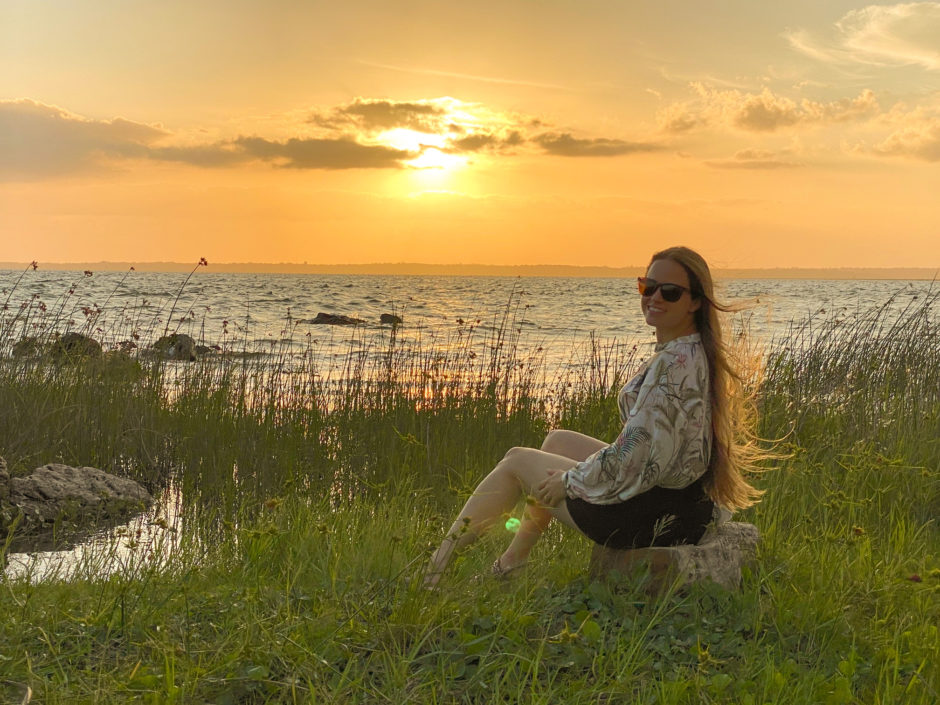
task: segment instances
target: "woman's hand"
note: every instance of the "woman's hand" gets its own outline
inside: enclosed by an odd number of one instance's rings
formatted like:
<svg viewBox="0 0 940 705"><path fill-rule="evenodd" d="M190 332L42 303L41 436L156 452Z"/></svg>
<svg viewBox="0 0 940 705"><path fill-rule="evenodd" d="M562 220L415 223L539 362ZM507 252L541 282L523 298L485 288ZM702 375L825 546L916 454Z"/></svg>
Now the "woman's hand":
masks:
<svg viewBox="0 0 940 705"><path fill-rule="evenodd" d="M564 472L556 470L536 488L535 498L543 505L547 507L554 507L560 504L564 500L566 493L564 482Z"/></svg>

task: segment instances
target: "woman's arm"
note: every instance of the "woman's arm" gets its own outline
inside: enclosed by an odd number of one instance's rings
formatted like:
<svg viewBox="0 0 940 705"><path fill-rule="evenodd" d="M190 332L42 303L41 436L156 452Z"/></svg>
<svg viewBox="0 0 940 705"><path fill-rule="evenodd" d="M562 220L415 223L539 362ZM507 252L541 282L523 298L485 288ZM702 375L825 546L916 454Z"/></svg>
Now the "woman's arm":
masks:
<svg viewBox="0 0 940 705"><path fill-rule="evenodd" d="M564 474L563 480L567 482L567 495L598 504L610 504L626 500L657 485L662 478L669 476L683 447L688 423L686 408L702 401L702 394L692 361L681 355L661 353L651 366L621 433L614 443L600 450Z"/></svg>

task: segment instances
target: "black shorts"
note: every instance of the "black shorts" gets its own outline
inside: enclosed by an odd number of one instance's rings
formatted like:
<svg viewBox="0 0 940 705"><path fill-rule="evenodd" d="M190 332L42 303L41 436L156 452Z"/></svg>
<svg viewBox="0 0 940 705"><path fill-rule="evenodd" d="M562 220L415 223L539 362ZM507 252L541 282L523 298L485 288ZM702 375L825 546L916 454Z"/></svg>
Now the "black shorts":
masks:
<svg viewBox="0 0 940 705"><path fill-rule="evenodd" d="M596 543L618 549L624 549L697 543L702 537L713 516L714 504L704 490L703 480L700 479L684 489L671 489L656 487L623 502L607 505L593 504L579 498L566 498L566 506L572 518L582 533Z"/></svg>

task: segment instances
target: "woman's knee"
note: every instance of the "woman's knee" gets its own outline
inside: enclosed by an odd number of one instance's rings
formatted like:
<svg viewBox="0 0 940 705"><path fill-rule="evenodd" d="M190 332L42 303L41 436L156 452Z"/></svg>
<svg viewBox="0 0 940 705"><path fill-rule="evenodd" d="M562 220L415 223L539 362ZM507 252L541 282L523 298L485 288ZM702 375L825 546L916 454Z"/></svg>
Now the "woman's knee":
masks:
<svg viewBox="0 0 940 705"><path fill-rule="evenodd" d="M525 457L525 455L533 450L532 448L522 447L512 447L505 452L503 459L505 461L518 461Z"/></svg>
<svg viewBox="0 0 940 705"><path fill-rule="evenodd" d="M562 430L558 429L553 429L547 433L541 445L541 450L548 452L556 452L556 449L560 449L563 444L562 439L566 433Z"/></svg>

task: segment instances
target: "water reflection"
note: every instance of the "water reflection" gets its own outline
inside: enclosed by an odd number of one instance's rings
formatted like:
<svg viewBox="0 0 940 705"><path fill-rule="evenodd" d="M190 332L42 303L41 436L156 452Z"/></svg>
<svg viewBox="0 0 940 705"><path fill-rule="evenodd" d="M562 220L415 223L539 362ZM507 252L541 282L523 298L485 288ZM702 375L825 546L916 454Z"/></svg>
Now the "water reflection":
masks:
<svg viewBox="0 0 940 705"><path fill-rule="evenodd" d="M99 530L91 534L72 534L66 539L49 534L14 539L10 544L4 575L7 579L25 580L32 583L55 580L100 579L116 574L132 577L151 570L158 570L167 565L178 547L182 528L181 493L175 485L170 485L155 497L154 503L149 510L120 525Z"/></svg>

